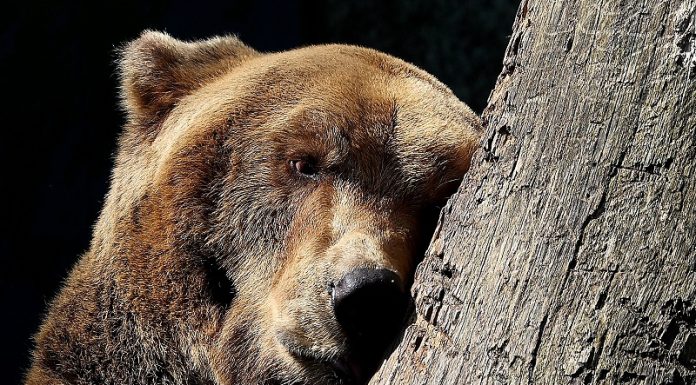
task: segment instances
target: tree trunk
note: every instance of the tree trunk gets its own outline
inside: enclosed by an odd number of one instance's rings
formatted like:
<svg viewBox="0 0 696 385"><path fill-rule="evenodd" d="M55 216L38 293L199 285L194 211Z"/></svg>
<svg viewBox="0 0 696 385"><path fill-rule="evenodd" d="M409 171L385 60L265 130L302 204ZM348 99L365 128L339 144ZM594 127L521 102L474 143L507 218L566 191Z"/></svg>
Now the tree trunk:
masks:
<svg viewBox="0 0 696 385"><path fill-rule="evenodd" d="M426 257L418 270L413 292L417 316L398 347L371 383L377 384L696 384L696 85L696 0L529 0L520 5L501 73L484 115L487 129L481 149L461 187L447 206Z"/></svg>

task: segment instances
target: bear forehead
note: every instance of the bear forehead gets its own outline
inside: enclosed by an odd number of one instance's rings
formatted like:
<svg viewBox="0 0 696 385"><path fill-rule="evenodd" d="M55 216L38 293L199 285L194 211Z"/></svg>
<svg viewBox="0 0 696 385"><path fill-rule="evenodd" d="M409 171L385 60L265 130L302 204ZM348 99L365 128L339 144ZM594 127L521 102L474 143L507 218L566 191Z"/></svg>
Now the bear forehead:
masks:
<svg viewBox="0 0 696 385"><path fill-rule="evenodd" d="M477 139L477 119L472 111L454 96L449 89L427 73L401 60L373 50L355 46L329 45L309 47L280 53L259 55L229 69L226 73L183 98L164 123L162 132L158 139L161 154L171 153L171 147L185 144L183 137L220 126L231 120L252 136L273 135L275 139L297 144L306 148L314 143L349 144L353 151L382 152L388 142L395 158L403 160L406 178L423 178L423 173L437 167L444 159L455 163L460 159L467 162L456 169L468 168L468 160Z"/></svg>

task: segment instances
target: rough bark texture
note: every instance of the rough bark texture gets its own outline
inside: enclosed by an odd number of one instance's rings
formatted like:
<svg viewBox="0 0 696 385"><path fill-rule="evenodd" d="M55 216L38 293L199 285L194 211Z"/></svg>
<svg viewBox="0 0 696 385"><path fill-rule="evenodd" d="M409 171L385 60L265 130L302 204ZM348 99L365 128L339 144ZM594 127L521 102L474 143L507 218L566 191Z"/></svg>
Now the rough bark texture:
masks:
<svg viewBox="0 0 696 385"><path fill-rule="evenodd" d="M415 286L416 318L398 347L372 382L379 384L696 384L696 87L696 0L532 0L521 3L501 74L484 116L488 128L483 146L458 194L451 200L426 257L419 268Z"/></svg>

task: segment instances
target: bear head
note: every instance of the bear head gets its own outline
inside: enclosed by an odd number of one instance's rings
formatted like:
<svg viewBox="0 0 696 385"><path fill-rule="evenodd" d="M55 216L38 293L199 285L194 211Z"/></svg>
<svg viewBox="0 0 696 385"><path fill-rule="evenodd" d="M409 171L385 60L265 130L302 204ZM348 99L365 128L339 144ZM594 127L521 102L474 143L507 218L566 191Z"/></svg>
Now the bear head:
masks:
<svg viewBox="0 0 696 385"><path fill-rule="evenodd" d="M434 77L410 64L374 50L348 45L313 46L280 53L258 53L231 36L186 43L159 32L146 32L121 51L122 104L127 114L108 198L95 230L92 247L73 273L68 287L87 280L110 288L96 318L121 320L108 333L129 335L120 339L141 365L139 371L169 371L170 378L199 377L201 383L238 384L359 384L367 381L402 325L415 266L429 241L441 206L457 187L478 144L481 128L477 116Z"/></svg>

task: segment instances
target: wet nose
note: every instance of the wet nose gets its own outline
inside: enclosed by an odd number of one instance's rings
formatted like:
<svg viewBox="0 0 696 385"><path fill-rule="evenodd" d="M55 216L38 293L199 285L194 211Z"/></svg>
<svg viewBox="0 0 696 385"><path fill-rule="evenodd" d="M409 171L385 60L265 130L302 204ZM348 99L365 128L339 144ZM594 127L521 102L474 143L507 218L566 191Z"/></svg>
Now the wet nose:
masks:
<svg viewBox="0 0 696 385"><path fill-rule="evenodd" d="M333 307L336 318L346 333L349 339L356 343L388 343L398 331L404 318L407 302L407 298L400 279L397 274L390 270L381 268L358 268L349 272L334 285L333 292Z"/></svg>

